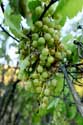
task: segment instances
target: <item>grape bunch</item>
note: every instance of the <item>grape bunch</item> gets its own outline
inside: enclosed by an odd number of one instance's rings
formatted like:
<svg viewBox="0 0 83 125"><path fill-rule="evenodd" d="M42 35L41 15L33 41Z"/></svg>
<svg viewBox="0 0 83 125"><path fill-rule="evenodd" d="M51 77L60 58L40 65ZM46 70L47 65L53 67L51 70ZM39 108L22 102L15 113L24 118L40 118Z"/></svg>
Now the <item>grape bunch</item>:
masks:
<svg viewBox="0 0 83 125"><path fill-rule="evenodd" d="M27 87L28 91L32 92L37 94L37 100L39 100L41 105L39 106L45 108L46 107L51 99L55 92L57 84L56 75L60 63L64 58L66 56L67 52L62 44L59 39L60 37L60 25L57 24L55 20L52 16L53 13L52 12L48 10L47 12L41 19L37 20L29 30L29 32L26 39L21 40L20 43L19 47L20 53L20 72L19 77L23 80L27 81ZM35 15L41 16L43 8L45 8L41 6L37 6L35 10Z"/></svg>

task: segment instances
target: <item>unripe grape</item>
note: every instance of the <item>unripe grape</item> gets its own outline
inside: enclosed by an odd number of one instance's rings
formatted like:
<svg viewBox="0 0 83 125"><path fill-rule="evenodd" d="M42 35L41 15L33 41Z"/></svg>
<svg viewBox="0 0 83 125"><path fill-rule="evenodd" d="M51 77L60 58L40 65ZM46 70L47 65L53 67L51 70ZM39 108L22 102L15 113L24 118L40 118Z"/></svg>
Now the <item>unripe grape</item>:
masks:
<svg viewBox="0 0 83 125"><path fill-rule="evenodd" d="M47 25L43 25L43 30L44 32L48 32L49 29Z"/></svg>
<svg viewBox="0 0 83 125"><path fill-rule="evenodd" d="M47 56L49 53L49 49L48 48L44 48L42 51L42 55L45 56Z"/></svg>
<svg viewBox="0 0 83 125"><path fill-rule="evenodd" d="M33 48L34 47L37 47L37 41L35 39L32 43Z"/></svg>
<svg viewBox="0 0 83 125"><path fill-rule="evenodd" d="M60 25L56 25L55 28L56 30L60 30L61 28L61 26Z"/></svg>
<svg viewBox="0 0 83 125"><path fill-rule="evenodd" d="M50 53L51 55L55 55L55 49L50 49Z"/></svg>
<svg viewBox="0 0 83 125"><path fill-rule="evenodd" d="M38 86L39 84L39 80L38 79L34 79L33 82L34 86Z"/></svg>
<svg viewBox="0 0 83 125"><path fill-rule="evenodd" d="M38 21L34 24L39 28L43 27L42 26L42 21Z"/></svg>
<svg viewBox="0 0 83 125"><path fill-rule="evenodd" d="M40 6L39 6L35 8L35 14L38 16L40 16L43 11L42 7Z"/></svg>
<svg viewBox="0 0 83 125"><path fill-rule="evenodd" d="M49 21L49 18L48 17L44 17L43 19L43 23L46 25L48 25Z"/></svg>
<svg viewBox="0 0 83 125"><path fill-rule="evenodd" d="M49 41L51 39L51 35L49 33L45 33L44 37L46 41Z"/></svg>
<svg viewBox="0 0 83 125"><path fill-rule="evenodd" d="M38 79L38 74L35 72L34 72L31 77L32 78L36 79L37 77Z"/></svg>
<svg viewBox="0 0 83 125"><path fill-rule="evenodd" d="M48 56L43 55L40 55L40 59L41 61L45 61L47 57Z"/></svg>
<svg viewBox="0 0 83 125"><path fill-rule="evenodd" d="M39 73L43 72L43 68L40 64L37 68L37 70Z"/></svg>
<svg viewBox="0 0 83 125"><path fill-rule="evenodd" d="M45 44L45 40L44 37L40 37L38 40L38 45L40 46Z"/></svg>
<svg viewBox="0 0 83 125"><path fill-rule="evenodd" d="M33 33L32 36L32 40L37 40L39 36L38 37L38 33Z"/></svg>
<svg viewBox="0 0 83 125"><path fill-rule="evenodd" d="M31 66L29 69L29 70L31 73L33 69L32 68Z"/></svg>
<svg viewBox="0 0 83 125"><path fill-rule="evenodd" d="M64 44L60 43L59 48L57 48L61 51L64 51Z"/></svg>
<svg viewBox="0 0 83 125"><path fill-rule="evenodd" d="M49 28L49 31L48 32L52 35L53 35L55 31L54 28Z"/></svg>
<svg viewBox="0 0 83 125"><path fill-rule="evenodd" d="M47 87L44 92L45 97L46 96L49 96L50 95L50 91Z"/></svg>
<svg viewBox="0 0 83 125"><path fill-rule="evenodd" d="M42 74L42 78L45 78L45 80L48 76L48 74L45 70Z"/></svg>
<svg viewBox="0 0 83 125"><path fill-rule="evenodd" d="M38 86L40 87L36 87L36 91L37 93L41 93L42 89L42 87Z"/></svg>
<svg viewBox="0 0 83 125"><path fill-rule="evenodd" d="M56 52L55 55L56 58L58 59L62 59L61 53L60 52Z"/></svg>
<svg viewBox="0 0 83 125"><path fill-rule="evenodd" d="M55 9L54 6L51 6L48 11L48 14L53 15Z"/></svg>
<svg viewBox="0 0 83 125"><path fill-rule="evenodd" d="M47 25L49 26L47 27L54 28L55 26L55 22L53 21L49 21Z"/></svg>
<svg viewBox="0 0 83 125"><path fill-rule="evenodd" d="M54 39L52 38L50 39L49 39L48 43L49 47L54 46Z"/></svg>
<svg viewBox="0 0 83 125"><path fill-rule="evenodd" d="M57 33L54 37L55 41L59 41L59 37Z"/></svg>
<svg viewBox="0 0 83 125"><path fill-rule="evenodd" d="M49 56L47 60L47 63L50 64L54 62L54 57L53 56Z"/></svg>
<svg viewBox="0 0 83 125"><path fill-rule="evenodd" d="M43 103L48 104L48 97L44 96L43 99Z"/></svg>
<svg viewBox="0 0 83 125"><path fill-rule="evenodd" d="M44 109L47 107L47 104L45 103L43 103L39 106Z"/></svg>
<svg viewBox="0 0 83 125"><path fill-rule="evenodd" d="M46 62L44 61L46 60L40 60L40 65L43 66L44 66Z"/></svg>

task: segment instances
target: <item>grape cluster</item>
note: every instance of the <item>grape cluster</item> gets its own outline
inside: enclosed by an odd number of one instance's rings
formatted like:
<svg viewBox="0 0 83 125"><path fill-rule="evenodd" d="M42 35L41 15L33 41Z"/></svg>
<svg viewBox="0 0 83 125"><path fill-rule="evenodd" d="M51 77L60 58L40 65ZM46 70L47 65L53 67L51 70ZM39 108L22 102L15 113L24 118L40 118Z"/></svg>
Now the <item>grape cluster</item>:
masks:
<svg viewBox="0 0 83 125"><path fill-rule="evenodd" d="M51 14L49 10L47 14L40 20L37 20L33 25L31 28L29 33L26 39L23 39L20 43L19 47L20 53L20 72L19 77L27 81L27 85L28 91L32 92L37 94L37 99L40 100L40 107L45 107L48 105L49 101L52 97L54 94L56 88L57 82L56 77L56 73L58 69L60 61L62 61L66 53L65 49L63 45L60 41L59 39L60 37L60 26L56 23ZM37 6L39 7L36 7L35 12L36 15L41 16L43 10L41 6Z"/></svg>

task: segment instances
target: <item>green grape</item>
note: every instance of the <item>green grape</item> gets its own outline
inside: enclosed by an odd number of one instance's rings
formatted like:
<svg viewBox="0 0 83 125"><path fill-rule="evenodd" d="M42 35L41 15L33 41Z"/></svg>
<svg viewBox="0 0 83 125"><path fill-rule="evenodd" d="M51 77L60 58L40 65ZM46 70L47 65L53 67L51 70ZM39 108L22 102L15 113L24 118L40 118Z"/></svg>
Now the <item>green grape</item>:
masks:
<svg viewBox="0 0 83 125"><path fill-rule="evenodd" d="M48 33L45 33L44 37L46 41L50 41L51 37L52 36Z"/></svg>
<svg viewBox="0 0 83 125"><path fill-rule="evenodd" d="M49 21L49 18L48 17L44 17L43 19L43 23L46 25L48 25Z"/></svg>
<svg viewBox="0 0 83 125"><path fill-rule="evenodd" d="M48 43L49 47L55 46L54 45L54 39L52 38L50 39L49 39Z"/></svg>
<svg viewBox="0 0 83 125"><path fill-rule="evenodd" d="M38 47L36 46L38 45L36 40L35 39L32 43L33 48L34 47Z"/></svg>
<svg viewBox="0 0 83 125"><path fill-rule="evenodd" d="M43 56L47 56L49 53L49 49L47 48L43 48L42 53Z"/></svg>
<svg viewBox="0 0 83 125"><path fill-rule="evenodd" d="M47 106L47 104L43 102L40 106L40 108L45 109Z"/></svg>
<svg viewBox="0 0 83 125"><path fill-rule="evenodd" d="M38 21L35 23L35 27L36 26L39 28L41 28L43 24L42 25L42 21Z"/></svg>
<svg viewBox="0 0 83 125"><path fill-rule="evenodd" d="M33 82L34 86L38 86L39 84L39 80L38 79L34 79Z"/></svg>
<svg viewBox="0 0 83 125"><path fill-rule="evenodd" d="M45 79L48 78L48 73L45 71L41 74L43 79L44 77Z"/></svg>
<svg viewBox="0 0 83 125"><path fill-rule="evenodd" d="M39 36L38 37L38 33L33 33L32 36L32 40L37 40Z"/></svg>
<svg viewBox="0 0 83 125"><path fill-rule="evenodd" d="M55 32L54 28L49 28L49 31L48 31L53 37L54 32Z"/></svg>
<svg viewBox="0 0 83 125"><path fill-rule="evenodd" d="M43 103L48 104L48 97L46 96L44 96L42 100L43 100Z"/></svg>
<svg viewBox="0 0 83 125"><path fill-rule="evenodd" d="M39 6L35 8L35 14L38 16L40 16L43 11L42 7L40 6Z"/></svg>
<svg viewBox="0 0 83 125"><path fill-rule="evenodd" d="M55 55L56 58L58 59L62 59L61 53L60 52L56 52Z"/></svg>
<svg viewBox="0 0 83 125"><path fill-rule="evenodd" d="M48 65L49 64L52 64L54 61L54 57L53 56L49 56L47 60Z"/></svg>
<svg viewBox="0 0 83 125"><path fill-rule="evenodd" d="M40 46L45 44L45 40L44 37L40 37L38 40L38 45Z"/></svg>
<svg viewBox="0 0 83 125"><path fill-rule="evenodd" d="M43 72L43 68L40 64L37 68L37 70L40 74L41 73Z"/></svg>
<svg viewBox="0 0 83 125"><path fill-rule="evenodd" d="M44 92L45 97L46 96L49 96L50 95L50 91L49 88L46 88Z"/></svg>
<svg viewBox="0 0 83 125"><path fill-rule="evenodd" d="M51 15L50 16L54 14L55 8L54 6L51 6L47 12L47 15Z"/></svg>
<svg viewBox="0 0 83 125"><path fill-rule="evenodd" d="M50 54L54 56L55 54L55 48L51 48L53 49L50 49Z"/></svg>
<svg viewBox="0 0 83 125"><path fill-rule="evenodd" d="M33 70L31 66L29 69L29 72L33 72L31 71Z"/></svg>
<svg viewBox="0 0 83 125"><path fill-rule="evenodd" d="M65 50L64 46L61 42L59 46L59 51L65 51Z"/></svg>
<svg viewBox="0 0 83 125"><path fill-rule="evenodd" d="M31 76L31 78L36 79L38 78L38 75L35 71Z"/></svg>
<svg viewBox="0 0 83 125"><path fill-rule="evenodd" d="M57 32L54 37L55 41L59 41L59 36Z"/></svg>
<svg viewBox="0 0 83 125"><path fill-rule="evenodd" d="M42 89L42 87L38 86L40 87L36 87L36 91L37 93L41 93Z"/></svg>
<svg viewBox="0 0 83 125"><path fill-rule="evenodd" d="M40 56L40 60L45 62L45 61L47 58L47 56L41 54Z"/></svg>
<svg viewBox="0 0 83 125"><path fill-rule="evenodd" d="M42 29L43 29L44 32L48 32L49 30L48 26L47 25L43 25Z"/></svg>

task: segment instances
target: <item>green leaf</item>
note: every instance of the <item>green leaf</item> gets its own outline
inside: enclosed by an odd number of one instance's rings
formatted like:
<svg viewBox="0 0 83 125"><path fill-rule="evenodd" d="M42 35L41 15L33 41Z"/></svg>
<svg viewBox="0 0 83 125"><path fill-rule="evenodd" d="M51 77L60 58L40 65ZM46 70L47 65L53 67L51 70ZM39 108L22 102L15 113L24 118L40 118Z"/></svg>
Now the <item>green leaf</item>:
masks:
<svg viewBox="0 0 83 125"><path fill-rule="evenodd" d="M28 6L32 14L32 19L34 23L39 17L40 16L35 15L35 11L34 11L36 7L41 5L41 2L39 0L35 0L33 1L29 1Z"/></svg>
<svg viewBox="0 0 83 125"><path fill-rule="evenodd" d="M69 35L64 36L61 41L64 43L66 43L74 37L70 34L67 34ZM64 45L65 47L65 44Z"/></svg>
<svg viewBox="0 0 83 125"><path fill-rule="evenodd" d="M57 106L59 102L59 98L58 98L54 100L48 105L47 110L51 109L52 108Z"/></svg>
<svg viewBox="0 0 83 125"><path fill-rule="evenodd" d="M0 0L0 5L2 1Z"/></svg>
<svg viewBox="0 0 83 125"><path fill-rule="evenodd" d="M22 34L21 24L20 26L21 22L21 15L17 14L12 14L12 11L10 7L8 6L7 10L6 8L7 12L6 10L4 15L5 17L5 24L9 26L9 28L14 35L18 38L23 37L21 36L25 36Z"/></svg>
<svg viewBox="0 0 83 125"><path fill-rule="evenodd" d="M68 106L67 104L68 109L67 116L69 119L74 119L74 118L76 115L77 111L75 106L68 107Z"/></svg>
<svg viewBox="0 0 83 125"><path fill-rule="evenodd" d="M66 19L66 17L72 18L73 17L80 11L82 10L83 4L83 0L78 1L80 0L60 0L60 2L55 12L54 17L58 19L61 25L63 25Z"/></svg>
<svg viewBox="0 0 83 125"><path fill-rule="evenodd" d="M9 3L14 13L19 13L19 0L9 0Z"/></svg>
<svg viewBox="0 0 83 125"><path fill-rule="evenodd" d="M41 5L41 2L38 0L33 0L35 1L30 1L28 4L29 8L31 12L34 12L34 10L37 6Z"/></svg>

